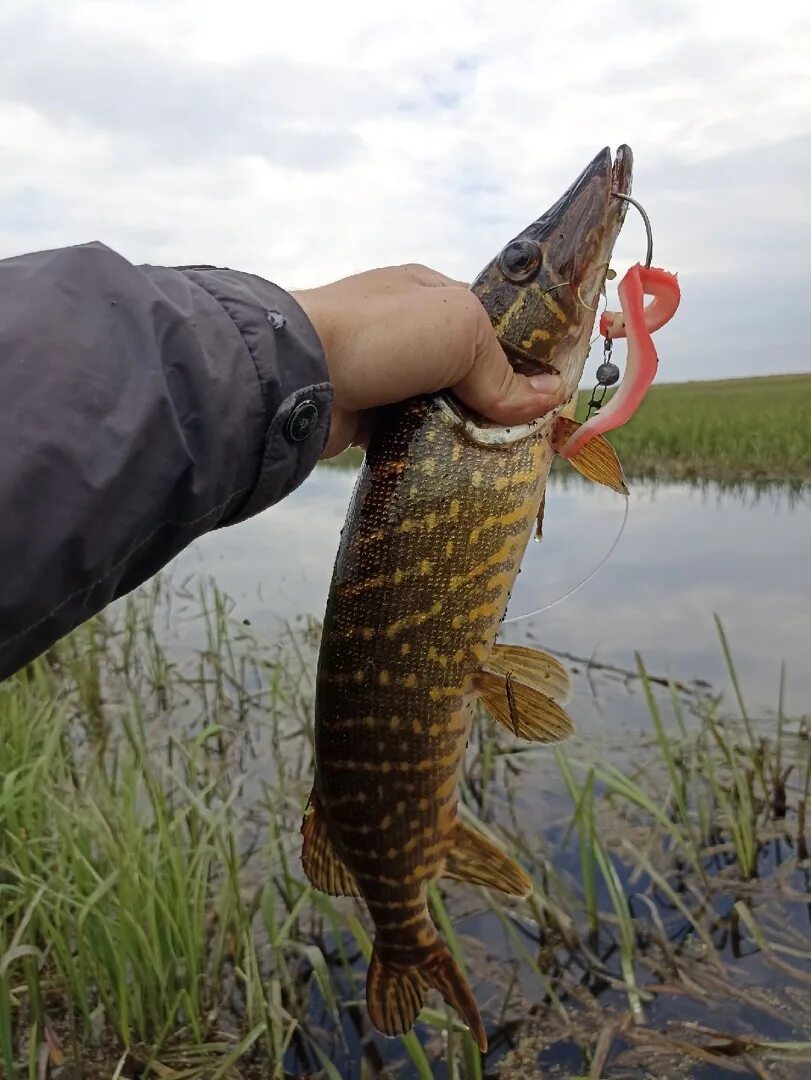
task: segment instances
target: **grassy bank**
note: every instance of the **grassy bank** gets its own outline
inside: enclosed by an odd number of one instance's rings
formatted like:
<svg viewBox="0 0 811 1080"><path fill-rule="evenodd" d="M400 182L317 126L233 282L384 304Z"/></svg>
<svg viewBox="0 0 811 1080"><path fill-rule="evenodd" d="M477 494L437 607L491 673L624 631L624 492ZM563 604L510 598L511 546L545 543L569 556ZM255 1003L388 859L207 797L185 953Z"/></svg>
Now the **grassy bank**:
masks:
<svg viewBox="0 0 811 1080"><path fill-rule="evenodd" d="M436 919L470 975L485 1013L493 1052L483 1063L466 1032L445 1008L425 1008L416 1033L392 1043L371 1032L362 1002L370 928L361 905L315 894L300 872L298 827L311 776L311 663L319 637L309 624L272 649L253 642L217 594L172 600L176 619L198 619L205 642L182 664L164 651L166 598L155 591L144 601L130 603L116 627L98 619L0 689L0 1073L6 1076L211 1078L303 1075L384 1077L396 1066L412 1077L530 1077L565 1062L567 1075L600 1078L643 1066L656 1076L694 1075L692 1067L713 1067L752 1076L804 1076L811 1067L806 819L811 774L807 722L777 715L762 723L738 699L734 715L716 699L650 682L641 660L632 677L649 705L650 731L633 756L620 761L584 740L555 752L517 744L479 716L466 765L462 811L507 844L536 882L528 901L512 903L482 889L443 883L431 895ZM523 776L541 760L560 793L541 828Z"/></svg>
<svg viewBox="0 0 811 1080"><path fill-rule="evenodd" d="M811 481L811 374L655 385L632 420L609 436L629 476L728 481ZM584 418L590 393L581 394L577 418Z"/></svg>
<svg viewBox="0 0 811 1080"><path fill-rule="evenodd" d="M811 374L657 385L651 389L639 411L627 425L609 434L629 478L654 478L670 480L713 480L721 482L803 482L811 480ZM352 449L330 462L338 466L356 467L362 459L362 452ZM585 419L591 390L580 392L577 419Z"/></svg>

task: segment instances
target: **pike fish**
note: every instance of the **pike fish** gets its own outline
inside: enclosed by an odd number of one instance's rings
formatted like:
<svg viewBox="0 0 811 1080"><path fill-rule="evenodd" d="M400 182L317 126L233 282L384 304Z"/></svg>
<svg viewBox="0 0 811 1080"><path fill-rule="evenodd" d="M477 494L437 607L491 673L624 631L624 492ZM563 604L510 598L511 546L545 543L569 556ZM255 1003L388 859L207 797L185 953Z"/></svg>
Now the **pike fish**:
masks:
<svg viewBox="0 0 811 1080"><path fill-rule="evenodd" d="M520 738L546 743L566 737L573 727L562 705L569 693L568 674L556 659L539 651L494 642L524 553L540 514L553 455L579 428L561 407L531 424L502 428L472 414L448 394L436 394L391 407L381 416L361 469L342 534L325 615L317 676L315 715L315 781L302 824L304 871L313 886L329 895L363 897L377 931L365 989L370 1020L378 1030L392 1037L411 1029L428 989L436 989L465 1020L483 1052L488 1041L471 989L432 920L427 901L428 883L445 876L522 897L532 891L528 875L498 846L457 815L457 785L477 698L500 724ZM633 155L624 145L613 160L609 148L598 154L563 196L502 249L472 284L512 364L524 373L559 372L567 402L574 397L585 363L598 300L627 205L611 193L629 194ZM608 444L598 435L572 456L572 463L590 477L624 492L621 468Z"/></svg>

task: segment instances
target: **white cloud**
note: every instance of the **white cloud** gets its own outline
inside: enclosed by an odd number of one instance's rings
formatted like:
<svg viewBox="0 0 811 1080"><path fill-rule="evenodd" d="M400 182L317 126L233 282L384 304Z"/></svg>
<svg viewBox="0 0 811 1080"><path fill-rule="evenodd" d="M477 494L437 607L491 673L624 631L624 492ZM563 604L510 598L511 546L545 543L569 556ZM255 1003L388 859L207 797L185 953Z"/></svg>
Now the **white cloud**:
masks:
<svg viewBox="0 0 811 1080"><path fill-rule="evenodd" d="M406 11L372 3L278 5L235 0L228 7L199 0L74 0L72 4L6 0L0 18L3 59L0 81L0 255L99 238L136 261L218 263L255 271L289 286L315 284L371 265L416 259L470 279L508 238L546 207L600 147L628 141L636 153L636 191L654 220L657 262L679 271L685 296L682 312L661 338L662 379L804 368L805 263L811 242L811 71L811 22L798 1L772 5L768 13L738 3L544 2L503 11L480 0L442 4L413 0ZM630 216L614 260L619 271L643 254L643 229Z"/></svg>

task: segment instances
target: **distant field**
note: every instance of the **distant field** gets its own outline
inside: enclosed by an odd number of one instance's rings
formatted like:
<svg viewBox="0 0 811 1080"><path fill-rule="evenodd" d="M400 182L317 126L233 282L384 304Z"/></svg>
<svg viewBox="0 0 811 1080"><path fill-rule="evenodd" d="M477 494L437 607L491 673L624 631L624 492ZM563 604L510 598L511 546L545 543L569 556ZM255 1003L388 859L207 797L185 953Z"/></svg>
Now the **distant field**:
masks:
<svg viewBox="0 0 811 1080"><path fill-rule="evenodd" d="M811 373L715 381L701 381L654 386L637 414L627 425L608 436L618 453L628 477L656 477L664 479L701 479L725 481L796 481L811 480ZM356 467L362 459L361 452L353 449L330 462L339 466ZM580 392L577 419L584 419L590 391Z"/></svg>
<svg viewBox="0 0 811 1080"><path fill-rule="evenodd" d="M658 385L653 387L638 412L627 425L609 434L628 476L730 480L811 480L811 374ZM590 392L581 393L577 417L583 419Z"/></svg>

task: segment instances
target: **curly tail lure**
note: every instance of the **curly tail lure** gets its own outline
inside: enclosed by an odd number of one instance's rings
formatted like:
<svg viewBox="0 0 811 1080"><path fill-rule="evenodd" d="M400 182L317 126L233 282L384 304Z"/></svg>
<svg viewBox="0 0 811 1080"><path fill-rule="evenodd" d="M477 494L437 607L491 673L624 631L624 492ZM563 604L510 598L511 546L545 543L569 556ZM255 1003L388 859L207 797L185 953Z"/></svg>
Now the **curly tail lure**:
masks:
<svg viewBox="0 0 811 1080"><path fill-rule="evenodd" d="M610 402L586 422L568 439L559 452L566 459L572 459L591 438L623 426L638 409L657 372L658 356L651 335L671 319L680 304L680 289L676 275L665 270L636 264L630 268L620 284L618 291L622 310L618 312L604 312L599 321L600 334L610 341L623 337L627 338L628 346L625 377ZM646 294L654 299L647 305L643 305Z"/></svg>

